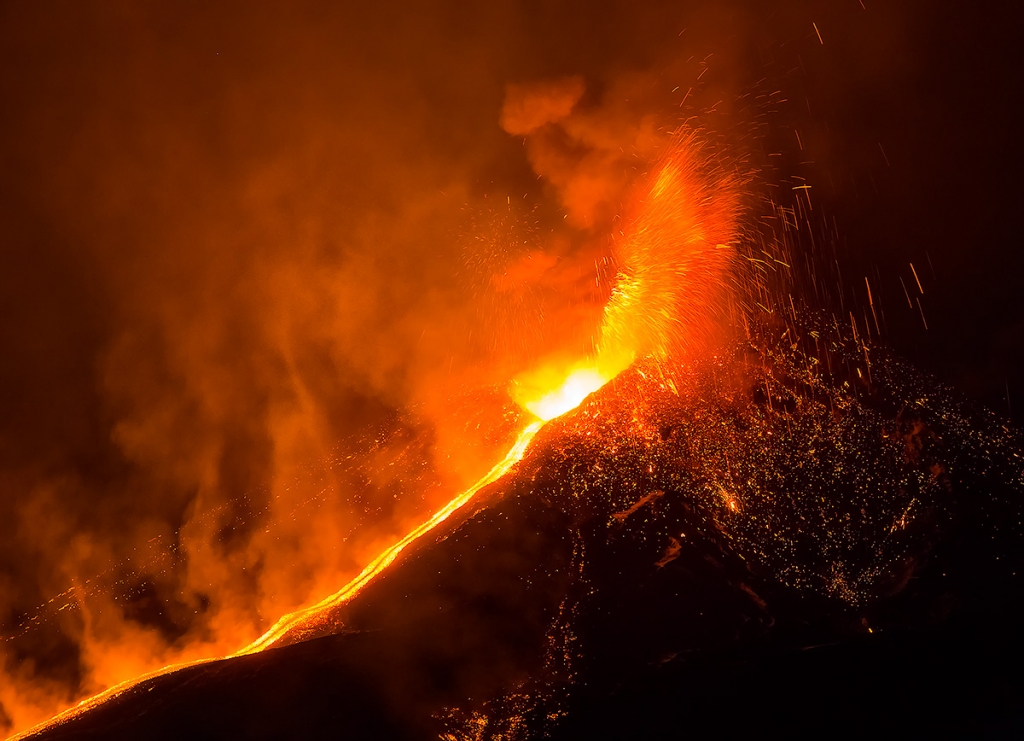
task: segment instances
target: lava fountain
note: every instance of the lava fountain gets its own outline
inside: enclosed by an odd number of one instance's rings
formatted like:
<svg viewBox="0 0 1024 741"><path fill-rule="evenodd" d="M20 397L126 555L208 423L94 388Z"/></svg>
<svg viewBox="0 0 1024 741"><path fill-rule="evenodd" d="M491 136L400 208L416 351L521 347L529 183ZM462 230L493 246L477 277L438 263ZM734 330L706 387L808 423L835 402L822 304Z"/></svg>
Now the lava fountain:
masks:
<svg viewBox="0 0 1024 741"><path fill-rule="evenodd" d="M555 362L524 373L513 381L511 395L524 408L545 422L566 413L629 367L637 358L650 357L660 361L699 352L711 338L728 305L728 288L739 235L738 179L724 173L694 134L676 134L636 204L629 228L615 244L615 257L620 267L605 309L594 355L565 367Z"/></svg>

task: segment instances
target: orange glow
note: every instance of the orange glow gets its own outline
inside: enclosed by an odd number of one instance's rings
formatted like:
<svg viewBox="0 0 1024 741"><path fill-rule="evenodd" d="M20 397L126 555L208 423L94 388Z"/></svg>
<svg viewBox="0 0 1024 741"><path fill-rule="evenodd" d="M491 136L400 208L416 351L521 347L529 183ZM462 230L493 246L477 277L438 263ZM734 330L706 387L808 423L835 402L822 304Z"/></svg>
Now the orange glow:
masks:
<svg viewBox="0 0 1024 741"><path fill-rule="evenodd" d="M518 379L513 385L511 393L518 404L542 421L547 421L556 418L577 407L585 398L605 385L611 377L601 373L597 368L584 365L570 371L559 384L561 376L555 371L545 368L529 376Z"/></svg>
<svg viewBox="0 0 1024 741"><path fill-rule="evenodd" d="M572 372L561 386L533 402L527 402L523 405L538 418L546 421L557 417L576 407L590 394L602 387L608 380L595 370L587 368L582 368Z"/></svg>

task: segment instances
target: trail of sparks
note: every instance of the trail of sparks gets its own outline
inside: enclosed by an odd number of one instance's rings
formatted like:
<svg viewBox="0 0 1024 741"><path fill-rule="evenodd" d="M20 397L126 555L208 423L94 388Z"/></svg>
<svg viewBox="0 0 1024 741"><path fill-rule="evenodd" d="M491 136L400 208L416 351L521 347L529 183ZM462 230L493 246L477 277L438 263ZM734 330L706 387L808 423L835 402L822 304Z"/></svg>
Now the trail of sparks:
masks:
<svg viewBox="0 0 1024 741"><path fill-rule="evenodd" d="M406 548L447 520L454 513L470 502L480 490L501 478L522 459L530 443L547 421L536 420L525 428L504 458L469 488L452 499L425 522L410 532L366 566L363 571L337 592L311 606L286 615L254 642L232 654L169 665L123 682L85 700L42 723L10 737L7 741L15 741L29 737L49 728L63 724L120 695L145 681L190 667L199 666L217 661L254 654L271 647L292 630L310 625L330 610L349 602L368 584L393 563Z"/></svg>

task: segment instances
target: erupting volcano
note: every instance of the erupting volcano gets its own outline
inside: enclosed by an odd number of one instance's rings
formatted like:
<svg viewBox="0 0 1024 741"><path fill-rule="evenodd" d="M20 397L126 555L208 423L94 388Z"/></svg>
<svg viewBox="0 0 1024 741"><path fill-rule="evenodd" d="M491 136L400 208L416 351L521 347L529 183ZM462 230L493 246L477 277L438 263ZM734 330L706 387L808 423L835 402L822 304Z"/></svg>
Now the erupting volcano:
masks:
<svg viewBox="0 0 1024 741"><path fill-rule="evenodd" d="M911 80L927 92L947 49L907 20L914 9L825 8L800 0L766 9L743 0L705 7L500 3L492 8L348 12L307 0L293 13L205 9L77 10L58 28L45 13L13 12L0 89L17 113L0 121L5 164L0 216L20 250L2 273L0 340L20 361L2 376L12 414L0 427L0 557L0 729L12 739L348 738L458 741L706 736L731 737L950 732L978 739L1022 731L1019 619L1024 603L1024 442L1009 418L1021 309L987 297L1002 313L983 334L1002 350L974 359L949 282L966 240L998 245L999 230L947 207L949 225L935 226L937 150L967 174L965 122L933 136L904 98ZM960 24L932 18L938 38L956 39Z"/></svg>
<svg viewBox="0 0 1024 741"><path fill-rule="evenodd" d="M508 453L486 474L369 563L358 576L334 594L309 607L282 617L256 641L230 655L240 657L337 631L344 623L337 620L336 613L385 571L408 548L468 505L480 491L506 476L522 460L535 436L547 423L577 408L583 400L623 373L638 359L648 359L661 365L685 356L702 339L706 348L708 327L727 313L720 306L728 300L737 238L739 210L735 183L707 162L700 163L700 139L681 131L671 136L665 152L636 197L635 212L617 245L616 260L621 266L604 313L594 356L578 361L564 374L545 367L530 371L513 381L511 391L517 402L536 419L523 428ZM70 721L144 682L192 666L199 666L225 656L172 665L122 683L76 705L28 734Z"/></svg>

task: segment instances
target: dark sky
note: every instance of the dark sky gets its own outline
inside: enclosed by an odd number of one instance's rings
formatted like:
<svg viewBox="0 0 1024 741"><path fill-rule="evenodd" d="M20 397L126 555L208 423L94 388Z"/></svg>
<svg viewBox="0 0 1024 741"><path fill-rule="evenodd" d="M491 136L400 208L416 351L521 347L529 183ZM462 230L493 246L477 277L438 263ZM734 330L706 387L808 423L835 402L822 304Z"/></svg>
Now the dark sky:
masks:
<svg viewBox="0 0 1024 741"><path fill-rule="evenodd" d="M835 111L827 158L847 174L835 202L850 281L876 272L884 285L890 342L900 351L997 412L1007 415L1006 387L1012 396L1024 394L1024 312L1021 307L1022 240L1014 218L1022 192L1019 175L1022 166L1019 14L1008 4L894 3L887 9L901 29L892 75L867 82L841 98L828 93L834 79L844 75L842 57L807 67L811 88ZM929 330L922 333L907 306L895 274L910 285L909 261L914 263L926 291L922 301ZM860 44L859 34L872 34L866 26L843 40L847 48ZM885 166L880 168L877 141L884 149Z"/></svg>
<svg viewBox="0 0 1024 741"><path fill-rule="evenodd" d="M132 558L138 544L158 535L173 541L189 514L275 488L295 469L398 409L414 406L438 426L449 397L435 388L467 379L498 382L513 359L488 356L509 328L486 318L509 307L477 293L465 259L468 225L528 194L537 231L556 235L562 214L558 194L532 173L522 142L501 130L499 116L507 85L581 76L587 89L580 105L596 114L614 143L647 115L671 127L693 114L744 151L781 154L764 181L811 184L818 217L834 236L811 260L839 261L833 301L863 312L867 276L884 317L884 333L895 349L999 413L1024 409L1021 228L1020 26L1011 4L865 0L728 2L253 3L249 2L41 2L0 4L0 621L7 627L73 580ZM225 567L177 575L161 588L183 604L243 563L258 571L283 554L313 571L296 532L287 547L245 542L191 560ZM407 502L358 504L393 526L431 503L420 491ZM899 284L913 288L912 262L920 279L927 330ZM599 239L596 228L562 236L575 246ZM335 515L359 525L342 490ZM441 482L465 476L434 460ZM256 590L262 594L292 573L283 569ZM538 343L551 342L558 332L533 328Z"/></svg>

